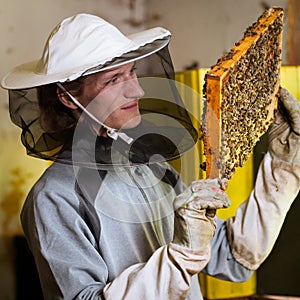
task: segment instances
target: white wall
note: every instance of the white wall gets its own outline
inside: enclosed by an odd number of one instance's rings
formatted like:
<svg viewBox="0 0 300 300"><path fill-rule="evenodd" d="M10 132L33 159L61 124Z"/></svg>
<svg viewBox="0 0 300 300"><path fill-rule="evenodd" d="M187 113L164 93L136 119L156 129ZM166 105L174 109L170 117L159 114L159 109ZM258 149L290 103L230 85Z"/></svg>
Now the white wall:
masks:
<svg viewBox="0 0 300 300"><path fill-rule="evenodd" d="M172 41L170 47L176 69L181 70L195 62L201 67L209 67L215 63L222 54L228 51L233 47L234 43L241 39L246 28L250 25L255 22L265 9L262 3L267 6L279 6L287 10L287 0L270 0L268 1L248 0L152 0L148 2L147 12L149 15L158 14L162 18L158 22L169 29L173 34ZM286 52L284 48L284 64L286 61Z"/></svg>

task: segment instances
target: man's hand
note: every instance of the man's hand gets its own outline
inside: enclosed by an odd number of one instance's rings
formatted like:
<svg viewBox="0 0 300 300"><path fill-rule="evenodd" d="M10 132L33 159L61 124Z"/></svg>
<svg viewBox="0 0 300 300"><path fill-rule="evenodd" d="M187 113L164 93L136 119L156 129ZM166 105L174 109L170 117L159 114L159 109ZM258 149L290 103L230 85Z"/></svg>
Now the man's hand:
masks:
<svg viewBox="0 0 300 300"><path fill-rule="evenodd" d="M224 190L227 188L227 180L213 179L193 181L190 186L181 194L177 196L174 202L175 215L174 226L174 236L173 243L193 249L201 249L208 246L215 232L216 226L216 209L229 207L230 201Z"/></svg>

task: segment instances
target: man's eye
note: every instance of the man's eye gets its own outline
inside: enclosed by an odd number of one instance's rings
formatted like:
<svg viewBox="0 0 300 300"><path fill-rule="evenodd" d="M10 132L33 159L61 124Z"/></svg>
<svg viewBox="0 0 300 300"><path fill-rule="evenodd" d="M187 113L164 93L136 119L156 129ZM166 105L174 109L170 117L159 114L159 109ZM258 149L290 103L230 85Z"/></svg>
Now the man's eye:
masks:
<svg viewBox="0 0 300 300"><path fill-rule="evenodd" d="M114 84L118 82L118 77L113 77L112 79L107 82L107 84Z"/></svg>
<svg viewBox="0 0 300 300"><path fill-rule="evenodd" d="M136 73L136 69L138 69L134 66L130 71L131 74L135 74Z"/></svg>

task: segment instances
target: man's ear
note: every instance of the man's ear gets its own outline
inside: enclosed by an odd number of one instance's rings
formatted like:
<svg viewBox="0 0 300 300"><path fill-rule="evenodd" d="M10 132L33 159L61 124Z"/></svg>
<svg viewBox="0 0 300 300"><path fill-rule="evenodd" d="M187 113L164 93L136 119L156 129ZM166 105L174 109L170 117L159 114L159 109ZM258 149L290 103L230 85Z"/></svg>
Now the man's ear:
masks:
<svg viewBox="0 0 300 300"><path fill-rule="evenodd" d="M74 110L78 109L78 107L77 106L67 94L67 93L63 91L58 87L57 88L56 92L59 99L62 104L67 107Z"/></svg>

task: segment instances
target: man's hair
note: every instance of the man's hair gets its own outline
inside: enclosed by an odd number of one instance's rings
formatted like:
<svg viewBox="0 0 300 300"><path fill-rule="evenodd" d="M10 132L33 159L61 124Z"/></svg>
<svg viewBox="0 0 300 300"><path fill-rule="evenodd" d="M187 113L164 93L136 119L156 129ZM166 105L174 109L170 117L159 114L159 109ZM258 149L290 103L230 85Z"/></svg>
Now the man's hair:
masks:
<svg viewBox="0 0 300 300"><path fill-rule="evenodd" d="M40 122L41 126L45 131L54 133L63 131L70 128L74 127L77 123L78 117L78 110L72 110L64 105L62 103L59 99L57 93L57 87L56 83L53 83L39 87L38 88L38 98L40 111L41 113L40 118ZM78 80L63 84L68 91L72 91L73 96L77 96L82 93L83 83L84 81L81 79L77 79Z"/></svg>

